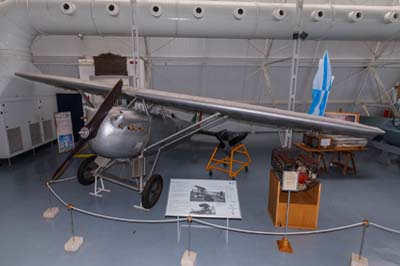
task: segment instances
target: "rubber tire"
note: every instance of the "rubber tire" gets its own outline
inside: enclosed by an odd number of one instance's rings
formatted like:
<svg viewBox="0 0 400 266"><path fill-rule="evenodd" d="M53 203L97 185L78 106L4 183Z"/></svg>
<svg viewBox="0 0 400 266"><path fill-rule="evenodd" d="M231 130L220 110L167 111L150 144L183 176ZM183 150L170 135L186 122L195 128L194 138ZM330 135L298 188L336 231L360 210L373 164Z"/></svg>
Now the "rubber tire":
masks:
<svg viewBox="0 0 400 266"><path fill-rule="evenodd" d="M96 163L93 161L98 157L96 156L91 156L91 157L84 159L79 166L77 173L77 177L78 181L81 185L87 186L93 184L93 183L95 180L94 174L93 176L87 175L94 170L98 167Z"/></svg>
<svg viewBox="0 0 400 266"><path fill-rule="evenodd" d="M146 183L141 195L142 207L146 209L151 209L158 201L161 195L163 187L163 181L162 176L158 174L155 174L149 178Z"/></svg>

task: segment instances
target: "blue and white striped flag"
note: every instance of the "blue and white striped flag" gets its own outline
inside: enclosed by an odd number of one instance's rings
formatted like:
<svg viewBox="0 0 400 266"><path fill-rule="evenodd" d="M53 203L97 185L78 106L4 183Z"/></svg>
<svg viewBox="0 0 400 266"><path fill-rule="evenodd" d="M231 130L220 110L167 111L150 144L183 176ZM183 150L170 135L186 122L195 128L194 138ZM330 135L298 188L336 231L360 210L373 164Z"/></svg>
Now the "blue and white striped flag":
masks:
<svg viewBox="0 0 400 266"><path fill-rule="evenodd" d="M324 54L323 58L320 59L319 64L318 70L315 76L313 81L312 98L312 102L308 113L314 115L323 116L325 112L327 102L334 78L332 75L332 73L328 51L326 50Z"/></svg>

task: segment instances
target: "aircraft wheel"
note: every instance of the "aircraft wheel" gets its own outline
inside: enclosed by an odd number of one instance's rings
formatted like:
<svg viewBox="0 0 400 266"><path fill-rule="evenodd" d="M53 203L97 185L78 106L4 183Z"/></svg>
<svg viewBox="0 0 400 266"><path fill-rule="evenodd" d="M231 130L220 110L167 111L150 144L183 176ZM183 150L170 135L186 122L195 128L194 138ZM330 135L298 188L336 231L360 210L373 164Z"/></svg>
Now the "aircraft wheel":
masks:
<svg viewBox="0 0 400 266"><path fill-rule="evenodd" d="M160 174L155 174L148 179L142 192L141 200L142 202L142 206L147 209L151 209L157 202L162 192L163 186L163 180Z"/></svg>
<svg viewBox="0 0 400 266"><path fill-rule="evenodd" d="M95 158L96 160L97 156L92 156L82 161L78 169L77 176L78 182L82 185L87 186L93 183L95 179L93 172L97 169L98 165L95 162Z"/></svg>
<svg viewBox="0 0 400 266"><path fill-rule="evenodd" d="M245 168L245 173L247 173L249 169L247 165Z"/></svg>
<svg viewBox="0 0 400 266"><path fill-rule="evenodd" d="M212 176L213 174L214 173L210 170L209 172L209 176Z"/></svg>

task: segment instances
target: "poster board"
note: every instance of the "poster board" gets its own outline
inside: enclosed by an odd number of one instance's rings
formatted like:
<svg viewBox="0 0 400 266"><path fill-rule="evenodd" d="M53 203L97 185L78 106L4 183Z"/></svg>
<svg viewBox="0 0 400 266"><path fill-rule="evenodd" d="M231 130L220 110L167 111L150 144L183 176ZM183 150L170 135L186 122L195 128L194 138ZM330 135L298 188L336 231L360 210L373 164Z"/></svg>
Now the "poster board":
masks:
<svg viewBox="0 0 400 266"><path fill-rule="evenodd" d="M171 179L165 216L187 217L186 216L198 217L236 219L242 219L241 214L236 181L232 180L218 180L196 179Z"/></svg>
<svg viewBox="0 0 400 266"><path fill-rule="evenodd" d="M55 113L54 118L55 116L56 129L59 153L67 152L72 150L74 147L73 127L72 126L71 113L69 112L57 112L59 113Z"/></svg>
<svg viewBox="0 0 400 266"><path fill-rule="evenodd" d="M294 171L283 171L282 184L282 191L298 191L298 172Z"/></svg>

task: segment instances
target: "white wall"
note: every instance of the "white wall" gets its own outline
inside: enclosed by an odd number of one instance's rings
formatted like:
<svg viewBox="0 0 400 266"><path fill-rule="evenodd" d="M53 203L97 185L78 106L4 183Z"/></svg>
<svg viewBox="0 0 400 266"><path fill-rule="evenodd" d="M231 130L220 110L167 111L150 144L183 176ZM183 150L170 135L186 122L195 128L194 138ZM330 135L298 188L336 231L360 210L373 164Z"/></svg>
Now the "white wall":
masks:
<svg viewBox="0 0 400 266"><path fill-rule="evenodd" d="M264 60L265 40L186 39L160 38L148 38L148 43L152 64L152 87L156 89L181 92L196 95L222 98L263 104L272 106L272 100L282 108L286 108L289 88L290 59L286 61L269 66L272 86L272 99L266 91L264 75L260 68ZM354 102L359 92L360 84L366 72L352 75L363 70L372 60L372 53L378 42L374 42L312 41L304 41L301 45L301 56L297 96L298 101L296 111L306 111L310 102L312 81L318 61L327 48L332 60L333 72L335 79L327 110L334 111L341 107L349 111L362 111L359 106L354 107ZM43 36L34 41L32 48L35 63L41 71L47 73L77 77L79 73L77 63L80 56L91 56L106 52L111 52L128 56L131 52L130 37L95 37L85 36L82 40L74 36ZM383 42L381 47L387 46L378 62L378 71L387 88L392 87L400 78L400 45L396 42ZM290 57L292 53L292 41L277 41L273 43L268 62ZM364 103L375 103L379 102L376 84L372 78L368 78L360 99ZM141 55L146 56L143 39L141 45Z"/></svg>

